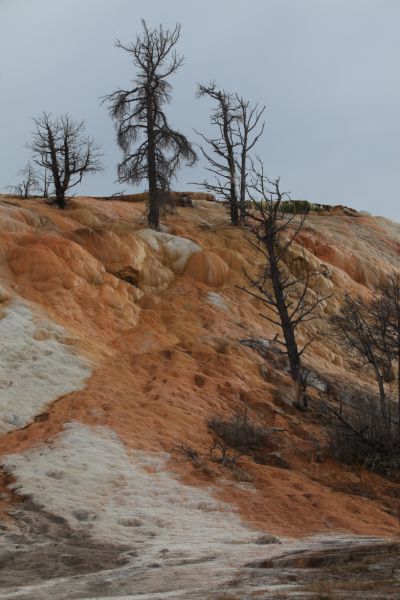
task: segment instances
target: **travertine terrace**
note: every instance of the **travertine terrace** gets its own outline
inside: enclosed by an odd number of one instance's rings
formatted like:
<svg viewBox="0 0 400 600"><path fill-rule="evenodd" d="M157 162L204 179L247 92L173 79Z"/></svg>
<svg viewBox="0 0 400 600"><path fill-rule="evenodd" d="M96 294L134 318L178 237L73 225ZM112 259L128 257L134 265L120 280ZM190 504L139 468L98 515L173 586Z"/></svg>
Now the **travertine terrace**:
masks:
<svg viewBox="0 0 400 600"><path fill-rule="evenodd" d="M304 552L343 551L377 544L385 547L399 536L400 498L396 484L359 467L349 468L334 462L327 451L327 428L318 404L321 394L329 393L333 403L338 386L372 386L370 375L353 372L338 342L327 329L326 318L338 311L345 290L366 297L393 268L400 268L400 226L388 220L338 209L310 216L290 254L292 266L305 260L319 273L312 281L313 291L331 296L321 305L319 317L306 326L317 338L305 357L316 378L310 413L300 413L292 407L290 385L284 358L272 351L262 356L257 347L269 347L276 330L260 315L261 305L238 288L246 283L243 269L255 269L260 260L239 228L229 226L223 206L194 193L194 207L182 207L164 219L161 233L146 229L143 203L132 197L121 199L74 198L64 212L37 199L23 200L0 196L0 365L1 523L3 538L0 546L3 571L0 599L78 599L244 598L313 597L309 591L299 591L281 556ZM211 440L206 420L215 414L227 416L245 409L271 433L263 457L242 456L235 471L210 462L203 469L172 449L184 443L206 456ZM267 577L262 563L277 558ZM398 597L385 587L385 598Z"/></svg>

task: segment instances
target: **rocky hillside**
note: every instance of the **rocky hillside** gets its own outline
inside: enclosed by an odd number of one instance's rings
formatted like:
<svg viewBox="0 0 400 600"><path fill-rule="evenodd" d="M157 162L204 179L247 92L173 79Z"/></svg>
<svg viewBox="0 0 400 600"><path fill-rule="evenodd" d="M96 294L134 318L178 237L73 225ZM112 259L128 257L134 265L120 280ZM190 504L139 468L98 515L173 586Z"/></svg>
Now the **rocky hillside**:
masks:
<svg viewBox="0 0 400 600"><path fill-rule="evenodd" d="M285 358L271 341L277 331L262 317L259 302L238 288L247 284L242 269L255 270L262 259L248 244L242 231L228 226L224 208L203 198L167 217L163 233L146 229L143 202L76 197L64 212L35 199L24 201L2 195L0 199L0 365L1 525L4 534L0 546L2 568L0 599L135 598L285 598L302 590L302 597L320 597L305 576L299 581L293 556L305 555L303 566L323 566L327 551L346 560L367 560L377 544L385 558L385 577L378 576L385 598L400 597L391 560L397 547L388 542L399 535L400 494L397 484L359 467L348 467L334 461L329 451L329 419L322 402L352 402L351 390L371 387L371 375L354 371L342 347L327 326L328 317L338 311L345 291L367 297L393 268L400 268L400 224L339 209L311 214L289 258L294 269L306 262L319 273L312 281L313 292L329 295L302 335L316 335L304 358L313 375L310 410L304 414L295 409ZM246 414L268 433L261 447L238 457L230 469L219 462L208 421L215 417L223 419ZM350 597L384 597L367 594L361 584ZM333 597L350 598L348 589ZM329 575L322 574L320 589Z"/></svg>

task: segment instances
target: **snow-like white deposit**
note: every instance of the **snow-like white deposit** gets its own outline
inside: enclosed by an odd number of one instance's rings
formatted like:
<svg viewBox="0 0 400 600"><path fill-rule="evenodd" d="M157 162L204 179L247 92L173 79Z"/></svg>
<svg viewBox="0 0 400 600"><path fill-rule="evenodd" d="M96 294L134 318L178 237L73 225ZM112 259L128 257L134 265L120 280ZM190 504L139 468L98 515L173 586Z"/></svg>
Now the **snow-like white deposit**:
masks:
<svg viewBox="0 0 400 600"><path fill-rule="evenodd" d="M184 485L167 472L165 462L167 457L138 451L129 454L115 434L107 428L94 428L76 423L66 425L65 431L57 435L50 444L43 444L24 453L6 456L3 463L6 469L17 478L13 487L18 493L31 496L36 504L55 514L62 515L74 529L88 529L93 539L114 543L141 545L141 552L148 550L151 554L164 548L171 548L186 555L209 553L212 546L254 540L257 534L245 528L230 507L214 499L208 491Z"/></svg>
<svg viewBox="0 0 400 600"><path fill-rule="evenodd" d="M36 319L30 307L21 301L15 301L9 306L4 308L3 318L0 317L0 433L25 426L49 403L66 394L84 387L84 380L90 375L91 371L88 361L78 355L64 342L65 332L62 327L42 316Z"/></svg>
<svg viewBox="0 0 400 600"><path fill-rule="evenodd" d="M166 471L165 456L125 449L116 434L103 427L94 428L78 423L69 423L65 430L48 442L19 454L10 455L3 460L3 467L15 477L16 483L11 486L19 492L31 496L38 514L42 506L49 513L64 517L74 530L81 534L80 539L111 549L120 548L122 560L114 568L98 569L92 572L40 580L33 584L2 590L1 598L5 600L64 600L72 598L83 600L94 598L98 600L199 600L223 598L279 598L281 593L292 592L286 597L304 597L296 588L298 568L287 572L294 577L283 584L276 569L255 568L256 561L305 552L344 548L378 540L348 536L320 536L295 540L281 539L283 545L258 543L260 534L245 527L230 507L217 501L209 491L183 485ZM42 537L31 552L40 552ZM67 561L76 558L69 550L65 557Z"/></svg>
<svg viewBox="0 0 400 600"><path fill-rule="evenodd" d="M170 267L174 273L178 275L183 273L188 260L194 253L202 250L201 246L190 239L148 229L144 229L135 232L135 235L146 242L154 252L155 251L162 264Z"/></svg>
<svg viewBox="0 0 400 600"><path fill-rule="evenodd" d="M221 309L226 310L228 309L227 305L223 297L219 293L215 292L208 292L206 295L206 301L207 303L215 306Z"/></svg>

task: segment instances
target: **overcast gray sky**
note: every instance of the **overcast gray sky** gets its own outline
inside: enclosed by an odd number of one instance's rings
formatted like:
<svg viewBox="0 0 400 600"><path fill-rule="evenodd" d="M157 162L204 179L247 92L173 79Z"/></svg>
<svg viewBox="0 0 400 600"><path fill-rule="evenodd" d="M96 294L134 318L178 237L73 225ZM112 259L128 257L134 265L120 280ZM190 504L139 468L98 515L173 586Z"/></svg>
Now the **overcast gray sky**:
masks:
<svg viewBox="0 0 400 600"><path fill-rule="evenodd" d="M120 154L115 144L113 125L99 98L119 86L125 87L135 75L128 55L112 46L116 38L129 43L141 31L141 17L151 26L183 24L179 49L185 56L184 66L171 82L174 86L173 100L167 111L172 124L197 142L193 128L207 132L210 104L194 98L196 84L214 79L225 88L266 105L266 130L258 148L270 177L281 176L283 189L291 191L293 197L322 203L345 204L400 221L400 112L400 0L146 0L0 0L0 190L16 182L18 171L30 156L24 145L29 140L33 117L45 110L56 114L69 111L75 119L85 119L89 133L102 146L106 170L99 175L88 177L79 190L83 194L107 195L123 187L115 183L116 167ZM203 171L200 165L190 171L183 170L175 187L184 190L189 182L203 179Z"/></svg>

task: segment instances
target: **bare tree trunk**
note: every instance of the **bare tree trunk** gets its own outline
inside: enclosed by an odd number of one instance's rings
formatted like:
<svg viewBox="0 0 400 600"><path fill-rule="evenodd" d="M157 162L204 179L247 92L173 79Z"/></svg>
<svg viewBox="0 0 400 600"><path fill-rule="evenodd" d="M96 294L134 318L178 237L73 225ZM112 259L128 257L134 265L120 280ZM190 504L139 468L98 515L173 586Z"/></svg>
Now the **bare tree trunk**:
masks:
<svg viewBox="0 0 400 600"><path fill-rule="evenodd" d="M237 226L239 223L239 213L235 186L231 185L231 198L232 200L230 206L230 216L232 225Z"/></svg>
<svg viewBox="0 0 400 600"><path fill-rule="evenodd" d="M240 216L240 221L243 225L246 219L246 188L247 166L247 132L245 132L243 142L243 148L241 156L240 173L240 194L239 198Z"/></svg>
<svg viewBox="0 0 400 600"><path fill-rule="evenodd" d="M238 201L240 214L240 223L245 225L246 219L247 163L250 151L255 147L264 130L264 122L260 126L260 121L265 110L265 106L259 109L257 104L252 107L248 101L236 95L239 116L237 124L237 130L236 134L240 141L239 146L240 150L238 163L240 182L239 197Z"/></svg>
<svg viewBox="0 0 400 600"><path fill-rule="evenodd" d="M48 174L48 169L46 168L45 167L44 172L42 178L43 184L42 191L42 195L44 198L48 198L49 196L49 188L50 178Z"/></svg>
<svg viewBox="0 0 400 600"><path fill-rule="evenodd" d="M293 325L284 295L283 286L281 281L280 270L277 259L274 245L272 241L266 241L268 255L270 275L274 293L276 308L279 316L287 353L291 375L295 388L297 405L307 409L307 404L302 373L300 355L297 344Z"/></svg>
<svg viewBox="0 0 400 600"><path fill-rule="evenodd" d="M154 134L153 100L149 92L147 99L147 137L148 141L147 158L148 184L149 184L148 195L149 206L148 213L148 224L157 231L159 228L159 221L160 207L157 178L156 152Z"/></svg>
<svg viewBox="0 0 400 600"><path fill-rule="evenodd" d="M50 151L51 166L51 170L53 177L55 192L56 203L60 209L65 209L65 195L62 188L61 180L58 161L57 152L55 146L54 138L52 130L48 123L46 125L48 141L48 147Z"/></svg>
<svg viewBox="0 0 400 600"><path fill-rule="evenodd" d="M384 384L384 380L380 371L377 367L374 367L376 379L378 384L379 393L381 408L381 415L384 422L386 423L388 415L387 414L387 401L385 389Z"/></svg>
<svg viewBox="0 0 400 600"><path fill-rule="evenodd" d="M239 218L238 199L236 183L236 168L234 151L229 129L229 121L228 108L224 99L221 103L224 116L223 123L223 132L227 151L227 155L230 177L230 216L232 225L237 226L239 223Z"/></svg>

